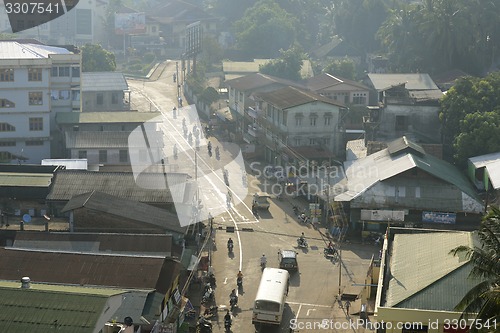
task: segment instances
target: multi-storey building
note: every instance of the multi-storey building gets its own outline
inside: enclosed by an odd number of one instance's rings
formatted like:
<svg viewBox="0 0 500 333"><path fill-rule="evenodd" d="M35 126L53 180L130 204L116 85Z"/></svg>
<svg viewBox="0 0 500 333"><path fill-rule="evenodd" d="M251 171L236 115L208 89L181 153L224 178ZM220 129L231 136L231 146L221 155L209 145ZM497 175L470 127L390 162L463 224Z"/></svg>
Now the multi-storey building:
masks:
<svg viewBox="0 0 500 333"><path fill-rule="evenodd" d="M80 89L81 55L71 52L65 48L48 46L32 41L0 41L0 161L4 162L17 161L25 161L29 163L40 163L43 158L48 158L58 154L58 141L51 142L52 130L56 130L55 123L55 113L64 111L80 110Z"/></svg>

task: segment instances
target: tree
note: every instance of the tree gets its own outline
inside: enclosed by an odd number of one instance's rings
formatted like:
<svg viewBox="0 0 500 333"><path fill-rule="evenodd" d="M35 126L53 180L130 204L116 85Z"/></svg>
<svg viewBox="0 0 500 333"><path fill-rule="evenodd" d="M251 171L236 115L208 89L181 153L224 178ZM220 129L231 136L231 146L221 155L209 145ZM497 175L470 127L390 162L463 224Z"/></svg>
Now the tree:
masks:
<svg viewBox="0 0 500 333"><path fill-rule="evenodd" d="M305 55L299 47L295 46L285 51L280 50L280 58L272 60L264 65L260 65L259 72L273 76L290 80L297 81L301 79L300 72Z"/></svg>
<svg viewBox="0 0 500 333"><path fill-rule="evenodd" d="M477 313L478 323L484 324L489 322L491 324L500 322L500 209L492 206L490 212L484 217L479 230L477 233L481 245L472 247L466 246L460 246L452 250L450 253L456 256L464 256L474 265L469 275L482 281L470 290L466 294L456 307L456 310L462 311L462 317L466 318L473 314ZM483 330L479 330L471 324L471 332L483 331L486 332L492 332L497 331L492 327Z"/></svg>
<svg viewBox="0 0 500 333"><path fill-rule="evenodd" d="M93 72L114 71L116 67L115 55L112 53L104 49L101 45L93 44L86 44L81 47L82 57L82 72Z"/></svg>
<svg viewBox="0 0 500 333"><path fill-rule="evenodd" d="M498 124L500 112L500 72L490 74L484 78L466 77L458 80L441 101L440 117L442 125L442 133L445 152L448 157L454 156L456 163L460 166L465 166L466 159L472 156L500 151L499 145L494 143L486 134L497 136L498 132ZM481 129L486 132L482 134Z"/></svg>
<svg viewBox="0 0 500 333"><path fill-rule="evenodd" d="M356 73L356 69L355 65L353 61L349 59L343 59L341 60L334 60L325 67L323 71L334 76L338 76L346 79L355 80Z"/></svg>
<svg viewBox="0 0 500 333"><path fill-rule="evenodd" d="M284 10L277 4L271 0L261 0L252 7L246 10L243 18L235 23L234 26L236 33L238 47L250 57L272 58L279 55L279 49L287 49L291 47L295 40L296 32L295 27L297 22L295 18Z"/></svg>
<svg viewBox="0 0 500 333"><path fill-rule="evenodd" d="M200 61L204 62L207 68L215 64L220 63L223 57L223 51L218 43L214 38L210 37L204 37L202 44L202 51L200 55Z"/></svg>

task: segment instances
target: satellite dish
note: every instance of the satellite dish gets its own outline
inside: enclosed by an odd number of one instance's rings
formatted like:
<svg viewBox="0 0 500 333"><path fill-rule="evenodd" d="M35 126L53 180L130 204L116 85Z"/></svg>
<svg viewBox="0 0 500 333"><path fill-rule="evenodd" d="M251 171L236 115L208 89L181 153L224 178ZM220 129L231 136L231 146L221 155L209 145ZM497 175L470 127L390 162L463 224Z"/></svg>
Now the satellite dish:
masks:
<svg viewBox="0 0 500 333"><path fill-rule="evenodd" d="M24 214L22 218L23 222L27 223L31 222L32 219L30 215L28 214Z"/></svg>

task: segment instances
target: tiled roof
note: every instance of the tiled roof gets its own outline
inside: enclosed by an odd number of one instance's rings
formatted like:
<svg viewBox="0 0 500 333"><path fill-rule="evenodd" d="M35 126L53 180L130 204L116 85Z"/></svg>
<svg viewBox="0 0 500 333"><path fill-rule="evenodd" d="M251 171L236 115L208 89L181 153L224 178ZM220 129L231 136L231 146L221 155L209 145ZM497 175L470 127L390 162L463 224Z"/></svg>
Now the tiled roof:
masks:
<svg viewBox="0 0 500 333"><path fill-rule="evenodd" d="M86 286L103 286L134 289L154 289L162 293L166 293L170 287L173 279L177 276L180 268L180 262L160 256L134 256L128 255L64 252L55 252L8 248L0 248L0 279L9 280L18 280L22 277L27 276L34 282L40 282L70 284Z"/></svg>
<svg viewBox="0 0 500 333"><path fill-rule="evenodd" d="M123 74L119 72L82 72L81 75L81 92L108 91L123 91L128 89L128 85Z"/></svg>
<svg viewBox="0 0 500 333"><path fill-rule="evenodd" d="M77 195L88 193L94 191L98 191L119 197L139 202L148 203L173 203L172 194L168 189L151 189L140 187L136 182L133 172L99 172L72 170L64 170L58 172L54 178L47 200L56 201L68 201L72 198ZM185 185L188 177L187 174L172 174L168 173L167 176L169 182L169 186L174 186L179 189L183 184ZM144 184L157 184L159 177L161 178L163 174L143 173L138 176L137 180ZM182 202L184 193L175 193L179 198L177 202Z"/></svg>
<svg viewBox="0 0 500 333"><path fill-rule="evenodd" d="M63 333L84 333L93 332L99 323L108 303L108 298L122 294L124 290L74 287L58 285L32 284L29 289L20 289L20 282L0 281L0 329L5 332L19 332L42 333L55 331Z"/></svg>
<svg viewBox="0 0 500 333"><path fill-rule="evenodd" d="M297 106L318 101L328 104L337 106L344 107L345 105L337 101L330 99L309 91L300 89L293 87L289 86L271 92L267 92L257 93L255 95L265 101L280 109L286 109Z"/></svg>
<svg viewBox="0 0 500 333"><path fill-rule="evenodd" d="M61 125L64 124L76 125L81 124L92 124L115 123L141 123L152 120L153 118L161 116L161 113L157 112L137 112L129 111L127 112L58 112L56 115L56 122ZM161 118L157 120L160 122Z"/></svg>
<svg viewBox="0 0 500 333"><path fill-rule="evenodd" d="M93 191L88 193L76 196L69 200L61 212L65 212L84 207L91 210L101 212L158 226L168 230L183 233L185 232L185 228L180 227L177 215L171 213L163 209L139 202L135 202L127 199L121 198L97 191Z"/></svg>

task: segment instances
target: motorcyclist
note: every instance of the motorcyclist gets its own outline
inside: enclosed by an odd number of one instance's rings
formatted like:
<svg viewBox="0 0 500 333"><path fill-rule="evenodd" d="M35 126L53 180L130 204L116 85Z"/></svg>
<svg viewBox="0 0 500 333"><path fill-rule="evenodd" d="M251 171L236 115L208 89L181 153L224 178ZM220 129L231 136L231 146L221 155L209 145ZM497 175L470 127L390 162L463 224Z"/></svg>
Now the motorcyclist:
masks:
<svg viewBox="0 0 500 333"><path fill-rule="evenodd" d="M209 283L212 288L214 288L216 285L216 279L213 273L211 273L208 278Z"/></svg>
<svg viewBox="0 0 500 333"><path fill-rule="evenodd" d="M233 241L230 237L229 240L227 242L227 248L229 249L233 247L234 245Z"/></svg>
<svg viewBox="0 0 500 333"><path fill-rule="evenodd" d="M241 287L242 285L243 275L241 271L241 269L237 274L237 283L238 287Z"/></svg>
<svg viewBox="0 0 500 333"><path fill-rule="evenodd" d="M224 317L224 321L225 325L229 326L228 329L231 325L232 320L231 315L229 309L228 311L227 309L226 314Z"/></svg>
<svg viewBox="0 0 500 333"><path fill-rule="evenodd" d="M230 300L230 304L231 306L235 306L238 302L238 297L236 293L236 291L234 288L231 292L230 296L229 294Z"/></svg>
<svg viewBox="0 0 500 333"><path fill-rule="evenodd" d="M267 259L264 253L260 259L261 265L261 267L265 267L267 263Z"/></svg>
<svg viewBox="0 0 500 333"><path fill-rule="evenodd" d="M237 274L237 279L243 279L243 275L241 271L241 269Z"/></svg>
<svg viewBox="0 0 500 333"><path fill-rule="evenodd" d="M305 243L305 236L303 232L302 232L301 236L299 238L299 244L304 245Z"/></svg>

